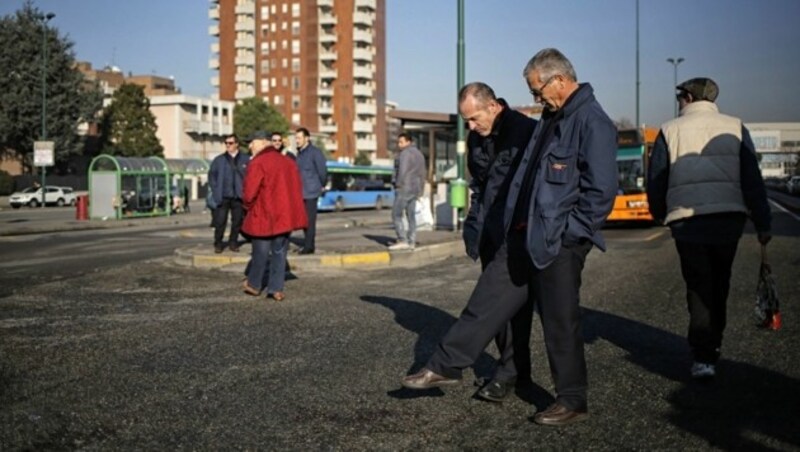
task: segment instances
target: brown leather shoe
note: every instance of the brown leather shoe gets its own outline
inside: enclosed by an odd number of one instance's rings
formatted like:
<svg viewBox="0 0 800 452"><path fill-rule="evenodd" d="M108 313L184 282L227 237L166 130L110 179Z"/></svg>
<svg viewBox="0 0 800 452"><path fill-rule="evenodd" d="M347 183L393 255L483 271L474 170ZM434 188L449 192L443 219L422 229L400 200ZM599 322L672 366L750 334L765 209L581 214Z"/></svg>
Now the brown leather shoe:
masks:
<svg viewBox="0 0 800 452"><path fill-rule="evenodd" d="M282 292L275 292L272 294L272 298L279 302L285 299L285 294Z"/></svg>
<svg viewBox="0 0 800 452"><path fill-rule="evenodd" d="M230 251L234 252L238 252L240 251L240 247L237 245L230 245L229 247Z"/></svg>
<svg viewBox="0 0 800 452"><path fill-rule="evenodd" d="M442 376L428 369L422 368L418 373L404 377L400 383L405 387L411 389L427 389L444 386L454 385L459 383L461 379L453 379Z"/></svg>
<svg viewBox="0 0 800 452"><path fill-rule="evenodd" d="M578 411L571 410L558 403L554 403L544 411L535 414L534 418L534 422L541 425L561 426L584 420L588 417L588 413L586 410Z"/></svg>
<svg viewBox="0 0 800 452"><path fill-rule="evenodd" d="M243 282L243 289L245 293L252 296L256 296L260 295L260 291L253 287L249 285L248 281L245 279Z"/></svg>

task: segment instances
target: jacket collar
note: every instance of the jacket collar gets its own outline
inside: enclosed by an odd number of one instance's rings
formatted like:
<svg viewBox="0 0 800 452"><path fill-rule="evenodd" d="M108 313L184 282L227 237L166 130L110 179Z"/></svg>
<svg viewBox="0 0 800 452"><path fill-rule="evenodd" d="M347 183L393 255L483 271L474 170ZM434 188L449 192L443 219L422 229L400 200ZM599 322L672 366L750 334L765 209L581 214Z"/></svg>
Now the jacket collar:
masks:
<svg viewBox="0 0 800 452"><path fill-rule="evenodd" d="M557 112L544 111L542 115L542 119L551 119L555 117L565 117L569 116L581 108L585 104L593 100L594 98L592 86L588 83L580 83L577 88L567 99L562 107Z"/></svg>
<svg viewBox="0 0 800 452"><path fill-rule="evenodd" d="M508 115L510 107L506 101L502 98L498 98L497 101L503 108L496 118L493 125L490 135L495 139L499 134L503 127L503 124Z"/></svg>
<svg viewBox="0 0 800 452"><path fill-rule="evenodd" d="M679 116L682 116L699 113L708 112L718 113L719 111L718 107L715 103L708 101L694 101L694 102L687 104L680 112Z"/></svg>

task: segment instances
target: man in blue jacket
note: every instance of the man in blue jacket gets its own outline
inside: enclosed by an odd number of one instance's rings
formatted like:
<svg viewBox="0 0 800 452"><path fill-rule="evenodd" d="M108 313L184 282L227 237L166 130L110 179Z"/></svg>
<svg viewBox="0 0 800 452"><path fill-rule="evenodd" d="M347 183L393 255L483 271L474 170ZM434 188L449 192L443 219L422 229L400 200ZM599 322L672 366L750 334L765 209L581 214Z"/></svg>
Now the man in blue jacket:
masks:
<svg viewBox="0 0 800 452"><path fill-rule="evenodd" d="M317 206L318 200L327 181L327 170L325 157L320 149L311 144L309 131L305 128L298 128L295 137L297 145L297 151L296 161L300 174L303 187L303 197L308 220L308 227L304 231L304 245L298 254L314 254L315 248Z"/></svg>
<svg viewBox="0 0 800 452"><path fill-rule="evenodd" d="M491 339L532 298L540 315L547 354L556 391L555 403L534 415L534 422L544 425L565 425L587 418L587 376L582 337L579 301L581 275L586 256L594 244L604 250L600 229L612 207L617 188L616 148L617 144L616 129L595 98L590 84L578 84L575 71L569 60L556 49L543 49L529 61L523 73L531 93L544 110L509 185L500 229L493 234L502 240L493 260L485 268L464 312L437 349L423 371L404 380L404 386L415 388L437 387L458 383L463 367L471 365Z"/></svg>
<svg viewBox="0 0 800 452"><path fill-rule="evenodd" d="M215 253L222 253L226 245L223 240L229 214L231 218L231 228L227 245L231 251L238 252L239 248L238 240L243 219L242 192L244 175L249 159L249 155L239 152L239 143L236 135L232 134L224 139L226 151L213 159L208 176L209 184L213 198L214 246Z"/></svg>

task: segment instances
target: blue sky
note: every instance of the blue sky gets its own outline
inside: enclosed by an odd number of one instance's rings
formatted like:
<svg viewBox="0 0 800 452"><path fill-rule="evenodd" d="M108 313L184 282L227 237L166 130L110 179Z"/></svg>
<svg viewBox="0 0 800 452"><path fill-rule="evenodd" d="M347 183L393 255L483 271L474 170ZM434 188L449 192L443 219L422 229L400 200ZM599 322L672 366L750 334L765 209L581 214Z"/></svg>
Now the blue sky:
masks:
<svg viewBox="0 0 800 452"><path fill-rule="evenodd" d="M800 0L640 0L640 120L653 126L670 118L674 109L673 66L665 61L669 57L682 57L686 60L678 67L678 81L697 76L709 76L720 84L719 108L749 122L800 121ZM466 81L485 80L513 105L532 103L520 72L532 54L544 47L558 47L572 60L581 81L591 82L602 105L613 119L635 119L635 10L636 0L465 0ZM90 61L96 68L112 63L129 73L174 76L185 94L204 96L211 95L210 44L208 10L209 2L202 0L35 0L34 5L57 16L50 23L74 42L77 59ZM455 112L457 0L387 0L387 97L402 109ZM0 0L0 15L12 14L25 0Z"/></svg>

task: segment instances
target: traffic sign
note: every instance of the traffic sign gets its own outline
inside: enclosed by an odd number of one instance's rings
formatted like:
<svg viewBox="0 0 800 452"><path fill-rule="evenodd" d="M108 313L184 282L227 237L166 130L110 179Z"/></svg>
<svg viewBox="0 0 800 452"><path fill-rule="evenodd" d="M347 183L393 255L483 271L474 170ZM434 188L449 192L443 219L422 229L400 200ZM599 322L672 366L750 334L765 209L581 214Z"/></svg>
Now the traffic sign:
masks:
<svg viewBox="0 0 800 452"><path fill-rule="evenodd" d="M34 141L34 166L54 166L54 141Z"/></svg>

